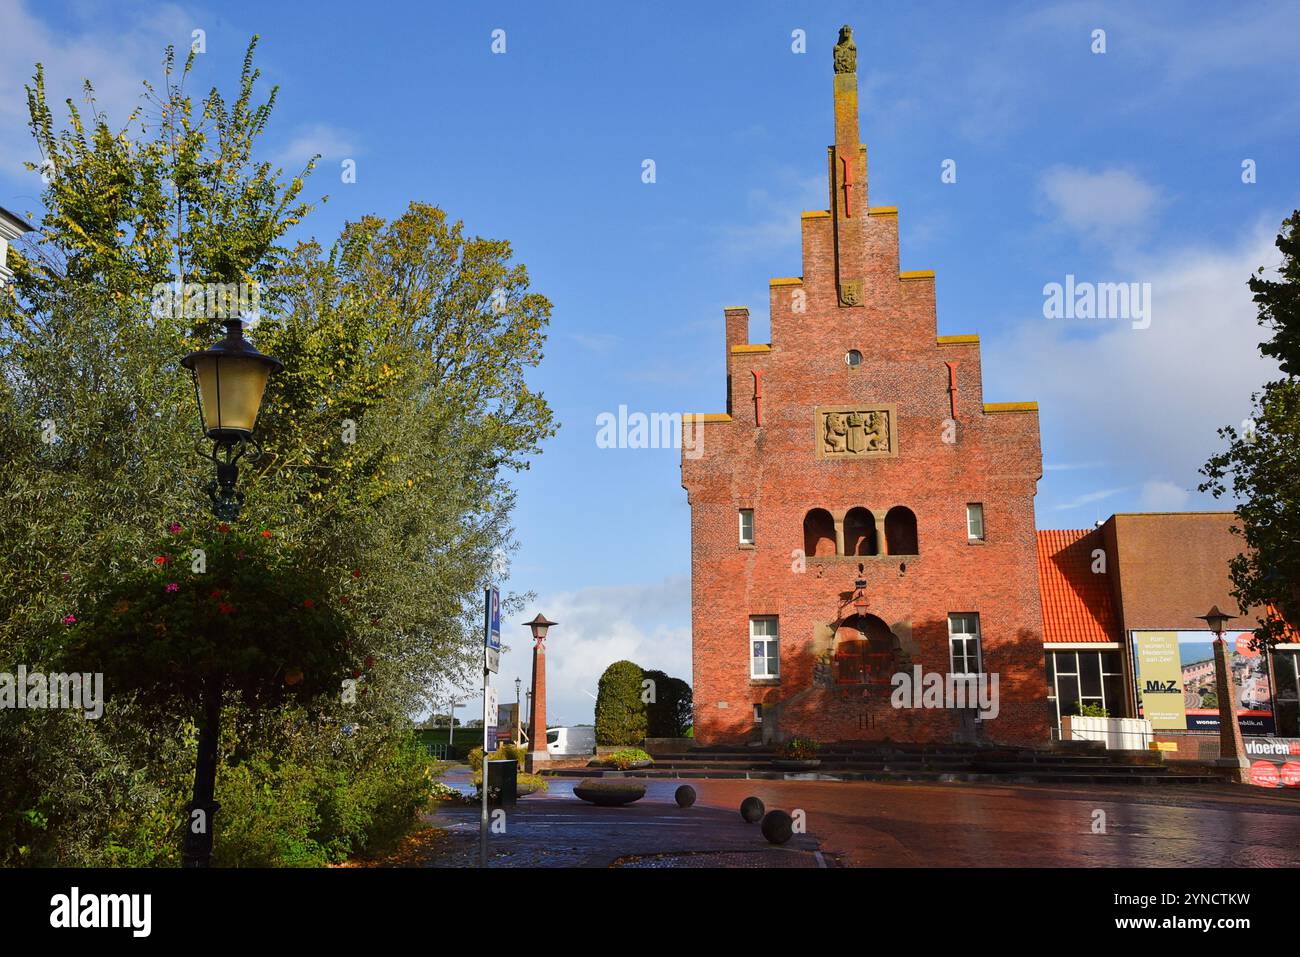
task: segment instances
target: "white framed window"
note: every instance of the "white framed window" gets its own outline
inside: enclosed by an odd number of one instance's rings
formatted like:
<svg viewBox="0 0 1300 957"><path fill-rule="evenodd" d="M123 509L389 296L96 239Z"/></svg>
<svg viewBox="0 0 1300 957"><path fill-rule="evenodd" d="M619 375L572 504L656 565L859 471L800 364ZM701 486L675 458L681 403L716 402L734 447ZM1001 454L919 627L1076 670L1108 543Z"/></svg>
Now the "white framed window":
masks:
<svg viewBox="0 0 1300 957"><path fill-rule="evenodd" d="M753 509L739 509L739 540L740 544L754 544L754 513Z"/></svg>
<svg viewBox="0 0 1300 957"><path fill-rule="evenodd" d="M985 537L984 512L982 503L968 503L966 508L967 518L968 539L972 541L983 541Z"/></svg>
<svg viewBox="0 0 1300 957"><path fill-rule="evenodd" d="M979 618L978 613L950 613L948 617L950 649L950 674L977 674L982 671L981 660Z"/></svg>
<svg viewBox="0 0 1300 957"><path fill-rule="evenodd" d="M755 617L750 620L751 678L779 678L779 638L778 619L774 617Z"/></svg>

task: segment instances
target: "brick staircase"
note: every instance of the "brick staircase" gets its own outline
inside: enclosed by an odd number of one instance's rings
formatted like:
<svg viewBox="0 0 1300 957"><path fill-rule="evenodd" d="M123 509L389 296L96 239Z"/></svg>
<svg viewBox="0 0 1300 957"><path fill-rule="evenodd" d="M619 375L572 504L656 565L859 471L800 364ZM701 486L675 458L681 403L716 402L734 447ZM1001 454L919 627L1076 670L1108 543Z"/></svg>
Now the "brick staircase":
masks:
<svg viewBox="0 0 1300 957"><path fill-rule="evenodd" d="M792 770L774 766L774 749L740 746L711 746L676 752L651 750L654 766L623 772L595 767L546 769L541 773L565 776L621 776L654 778L775 779L905 782L918 781L1005 783L1150 784L1221 783L1221 776L1200 772L1186 772L1163 765L1159 752L1109 752L1098 742L1071 742L1051 750L991 748L958 745L866 744L824 746L819 755L820 764L816 769Z"/></svg>

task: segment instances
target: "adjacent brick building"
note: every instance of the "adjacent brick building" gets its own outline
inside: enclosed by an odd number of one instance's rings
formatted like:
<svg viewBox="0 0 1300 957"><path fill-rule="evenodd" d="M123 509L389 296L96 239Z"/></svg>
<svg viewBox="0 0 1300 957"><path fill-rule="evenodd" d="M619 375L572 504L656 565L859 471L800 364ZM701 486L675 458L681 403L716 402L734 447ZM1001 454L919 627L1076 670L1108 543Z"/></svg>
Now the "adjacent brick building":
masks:
<svg viewBox="0 0 1300 957"><path fill-rule="evenodd" d="M681 475L691 509L695 736L702 744L808 735L821 740L949 741L963 737L1001 743L1044 744L1049 738L1033 500L1042 469L1036 404L985 404L978 336L937 336L934 272L900 269L897 208L869 205L867 152L858 131L857 83L851 37L842 36L835 55L834 96L835 142L827 151L828 208L802 214L802 276L770 280L770 343L749 343L747 307L725 309L726 412L686 417ZM971 710L894 708L890 702L890 676L918 665L924 673L979 672L999 675L1000 710L996 717L975 722Z"/></svg>
<svg viewBox="0 0 1300 957"><path fill-rule="evenodd" d="M1079 713L1079 705L1101 706L1113 717L1139 716L1142 687L1135 673L1142 640L1153 633L1178 633L1208 646L1210 637L1202 617L1212 604L1233 613L1237 609L1228 564L1241 550L1242 538L1232 533L1233 512L1118 513L1092 529L1038 531L1047 694L1054 732L1060 730L1060 717ZM1300 736L1300 637L1292 629L1284 641L1264 652L1262 661L1244 645L1249 633L1267 612L1256 607L1229 624L1228 635L1237 651L1233 678L1241 704L1243 733ZM1183 731L1156 727L1156 738L1173 748L1169 756L1212 759L1218 755L1218 731L1197 731L1192 720ZM1197 688L1214 686L1214 663L1212 658L1181 658L1179 689L1189 714L1196 714Z"/></svg>

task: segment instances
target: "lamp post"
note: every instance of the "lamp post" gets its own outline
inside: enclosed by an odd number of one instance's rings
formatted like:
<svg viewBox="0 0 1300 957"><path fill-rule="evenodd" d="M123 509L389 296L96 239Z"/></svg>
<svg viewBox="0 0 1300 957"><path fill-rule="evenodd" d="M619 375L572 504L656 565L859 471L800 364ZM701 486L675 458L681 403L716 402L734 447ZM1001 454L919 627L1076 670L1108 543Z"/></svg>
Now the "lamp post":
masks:
<svg viewBox="0 0 1300 957"><path fill-rule="evenodd" d="M1215 765L1229 769L1230 779L1241 784L1248 778L1249 766L1236 713L1236 697L1227 645L1223 636L1225 624L1236 617L1225 614L1215 604L1205 615L1196 617L1205 622L1216 637L1213 644L1220 728L1220 756Z"/></svg>
<svg viewBox="0 0 1300 957"><path fill-rule="evenodd" d="M521 678L517 677L514 682L516 687L516 701L515 724L514 742L518 747L521 743L521 731L522 715L520 709Z"/></svg>
<svg viewBox="0 0 1300 957"><path fill-rule="evenodd" d="M234 489L238 476L238 462L252 444L260 458L263 451L253 435L266 384L271 374L282 371L283 363L259 352L242 334L242 319L224 321L228 336L207 349L187 355L180 364L192 373L202 426L214 445L209 457L215 465L216 477L207 487L213 513L223 520L232 521L238 518L245 496Z"/></svg>
<svg viewBox="0 0 1300 957"><path fill-rule="evenodd" d="M532 772L536 764L548 761L547 740L545 676L545 641L550 627L557 624L539 613L533 620L527 623L534 639L532 681L533 688L530 706L530 746L526 759L526 770Z"/></svg>
<svg viewBox="0 0 1300 957"><path fill-rule="evenodd" d="M192 374L200 419L205 435L214 443L209 457L216 467L216 478L206 486L214 516L229 521L237 519L245 496L234 489L238 476L237 463L251 444L261 456L261 448L253 435L266 384L271 374L282 370L284 364L257 351L243 336L241 319L226 320L227 337L209 348L183 357L180 364ZM221 677L211 674L202 680L199 709L201 715L192 801L189 805L181 865L188 868L210 867L213 838L213 819L220 806L214 799L223 690Z"/></svg>

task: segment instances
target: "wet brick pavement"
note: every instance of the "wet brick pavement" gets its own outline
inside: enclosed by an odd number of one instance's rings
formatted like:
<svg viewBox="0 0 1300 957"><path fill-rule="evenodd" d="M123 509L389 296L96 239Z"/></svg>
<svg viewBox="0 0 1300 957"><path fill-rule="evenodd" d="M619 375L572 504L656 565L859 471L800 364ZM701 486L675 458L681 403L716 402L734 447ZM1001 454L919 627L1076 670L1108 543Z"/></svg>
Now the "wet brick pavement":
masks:
<svg viewBox="0 0 1300 957"><path fill-rule="evenodd" d="M901 867L1022 866L1101 867L1131 866L1300 867L1300 792L1233 786L1160 786L901 784L798 781L691 780L699 796L693 808L677 809L672 796L680 780L646 778L647 796L626 808L596 808L572 796L573 779L551 778L549 793L528 796L506 814L507 833L491 836L491 866L729 866L752 867L803 866ZM478 808L446 805L427 819L450 833L444 849L428 866L472 866L477 863ZM737 812L741 799L755 794L770 808L805 811L808 832L780 848L766 844L756 825L745 824ZM465 789L464 771L452 771L446 782ZM1105 812L1105 833L1093 833L1096 810Z"/></svg>

